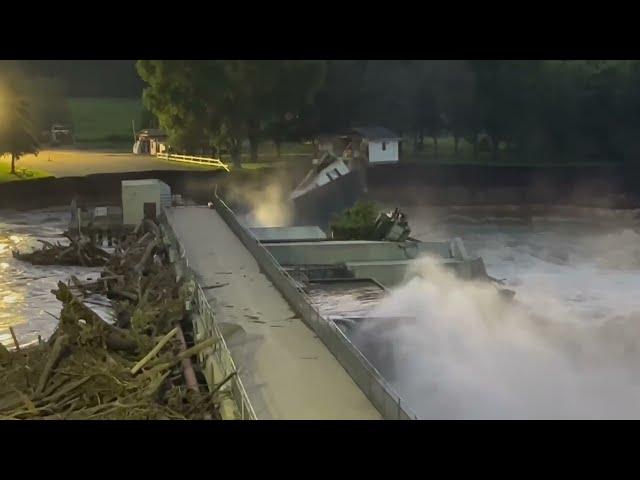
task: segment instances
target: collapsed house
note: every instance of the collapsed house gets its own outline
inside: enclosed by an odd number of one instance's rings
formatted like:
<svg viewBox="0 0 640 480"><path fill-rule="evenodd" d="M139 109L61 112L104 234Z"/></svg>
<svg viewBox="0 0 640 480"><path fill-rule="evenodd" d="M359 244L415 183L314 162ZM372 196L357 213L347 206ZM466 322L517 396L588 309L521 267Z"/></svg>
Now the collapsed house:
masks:
<svg viewBox="0 0 640 480"><path fill-rule="evenodd" d="M320 158L314 160L313 167L289 197L293 205L296 223L327 225L333 216L354 205L357 200L367 193L367 170L381 164L391 164L399 162L399 147L400 137L389 129L382 127L357 127L345 133L322 134L317 137Z"/></svg>

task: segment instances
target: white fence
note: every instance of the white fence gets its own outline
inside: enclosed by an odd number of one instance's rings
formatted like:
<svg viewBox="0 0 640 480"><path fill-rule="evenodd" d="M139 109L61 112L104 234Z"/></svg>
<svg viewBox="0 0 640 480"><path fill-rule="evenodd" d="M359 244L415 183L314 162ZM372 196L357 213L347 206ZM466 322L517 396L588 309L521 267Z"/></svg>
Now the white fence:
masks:
<svg viewBox="0 0 640 480"><path fill-rule="evenodd" d="M185 163L204 165L220 168L230 172L229 166L227 165L219 159L203 157L184 155L173 154L165 153L157 153L156 156L157 158L169 161Z"/></svg>
<svg viewBox="0 0 640 480"><path fill-rule="evenodd" d="M249 399L243 384L238 374L237 368L233 360L232 355L223 336L219 330L215 319L214 310L206 298L204 293L198 284L195 298L196 310L199 314L198 321L194 326L197 337L203 336L199 340L212 337L218 338L219 342L213 346L212 352L208 354L216 364L220 370L222 378L218 379L211 379L210 388L215 388L216 383L230 375L234 375L228 383L229 392L237 408L240 420L256 420L257 417ZM208 374L206 366L207 359L203 357L204 371ZM209 375L204 375L206 376L209 381Z"/></svg>

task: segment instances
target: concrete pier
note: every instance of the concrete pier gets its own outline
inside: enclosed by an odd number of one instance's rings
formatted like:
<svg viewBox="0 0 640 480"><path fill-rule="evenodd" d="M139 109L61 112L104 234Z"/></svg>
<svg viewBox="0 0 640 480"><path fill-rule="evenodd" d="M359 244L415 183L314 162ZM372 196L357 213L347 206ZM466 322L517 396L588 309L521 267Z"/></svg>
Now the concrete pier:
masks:
<svg viewBox="0 0 640 480"><path fill-rule="evenodd" d="M271 282L261 273L255 260L215 210L204 207L177 207L166 210L167 218L185 250L190 267L194 270L210 301L216 310L216 319L227 333L226 338L251 402L259 419L381 419L379 413L332 354L310 329L293 313L288 304ZM205 288L215 284L213 289Z"/></svg>

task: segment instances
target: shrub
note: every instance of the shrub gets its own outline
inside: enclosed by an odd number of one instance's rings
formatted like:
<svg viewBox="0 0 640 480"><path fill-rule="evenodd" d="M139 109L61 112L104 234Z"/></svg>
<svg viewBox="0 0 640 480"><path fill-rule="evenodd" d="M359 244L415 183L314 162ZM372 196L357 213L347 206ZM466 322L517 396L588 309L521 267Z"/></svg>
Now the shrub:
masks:
<svg viewBox="0 0 640 480"><path fill-rule="evenodd" d="M340 215L336 217L330 226L333 238L337 240L365 240L374 238L375 225L378 214L375 204L371 202L358 202L355 206L347 210Z"/></svg>

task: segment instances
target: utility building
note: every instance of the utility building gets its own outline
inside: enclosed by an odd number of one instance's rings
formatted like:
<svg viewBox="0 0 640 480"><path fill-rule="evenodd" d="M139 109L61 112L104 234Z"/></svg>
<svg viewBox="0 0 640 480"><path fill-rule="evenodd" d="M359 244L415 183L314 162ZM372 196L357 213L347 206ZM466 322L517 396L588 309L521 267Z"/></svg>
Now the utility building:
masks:
<svg viewBox="0 0 640 480"><path fill-rule="evenodd" d="M154 218L159 215L162 207L171 207L171 190L169 186L163 182L157 179L143 179L141 180L126 180L122 181L122 200L123 224L130 226L137 226L145 217Z"/></svg>

